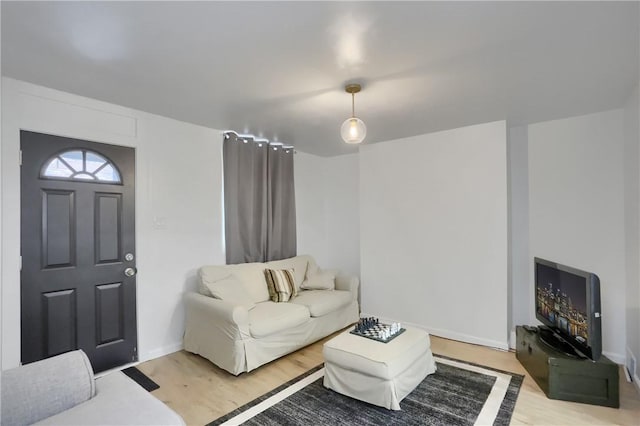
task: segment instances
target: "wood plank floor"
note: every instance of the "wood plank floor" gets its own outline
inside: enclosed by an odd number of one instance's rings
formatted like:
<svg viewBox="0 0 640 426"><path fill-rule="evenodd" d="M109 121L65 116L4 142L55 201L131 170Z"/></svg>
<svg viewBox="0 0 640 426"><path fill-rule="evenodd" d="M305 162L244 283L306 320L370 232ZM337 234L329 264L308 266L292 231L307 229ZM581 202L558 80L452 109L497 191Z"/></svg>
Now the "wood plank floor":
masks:
<svg viewBox="0 0 640 426"><path fill-rule="evenodd" d="M182 351L139 364L138 368L161 386L153 394L181 415L188 425L204 425L288 381L322 362L322 345L329 337L248 373L236 377L218 368L202 357ZM431 336L433 353L447 356L525 375L524 381L515 408L511 424L520 425L640 425L640 395L633 386L625 380L623 370L620 371L620 409L616 409L548 399L518 361L513 352L506 352Z"/></svg>

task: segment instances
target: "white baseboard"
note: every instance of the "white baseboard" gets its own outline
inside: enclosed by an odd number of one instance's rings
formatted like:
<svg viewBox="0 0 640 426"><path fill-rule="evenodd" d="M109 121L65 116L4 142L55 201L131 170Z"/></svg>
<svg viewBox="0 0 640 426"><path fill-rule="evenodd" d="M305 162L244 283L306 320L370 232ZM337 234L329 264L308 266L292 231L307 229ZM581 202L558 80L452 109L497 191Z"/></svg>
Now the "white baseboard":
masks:
<svg viewBox="0 0 640 426"><path fill-rule="evenodd" d="M183 349L183 342L181 341L175 343L158 348L140 354L139 358L139 362L147 361L161 357L181 350Z"/></svg>
<svg viewBox="0 0 640 426"><path fill-rule="evenodd" d="M612 361L623 366L625 365L625 356L621 354L603 351L602 354L604 355Z"/></svg>
<svg viewBox="0 0 640 426"><path fill-rule="evenodd" d="M509 347L506 340L502 342L493 340L480 338L473 336L448 330L433 328L418 324L407 322L402 322L402 324L412 327L423 329L432 335L458 341L485 346L507 351ZM396 321L396 320L387 318L373 314L362 312L361 317L368 317L372 316L377 317L383 322L387 323Z"/></svg>
<svg viewBox="0 0 640 426"><path fill-rule="evenodd" d="M94 374L95 379L96 378L100 378L109 374L113 372L120 371L121 371L130 367L133 367L141 363L138 361L130 363L120 366Z"/></svg>
<svg viewBox="0 0 640 426"><path fill-rule="evenodd" d="M181 350L183 349L183 342L178 342L173 344L172 344L146 352L143 354L141 353L138 361L119 366L112 369L101 372L96 374L95 377L98 378L106 375L114 371L120 371L125 369L129 367L135 366L143 362L158 358Z"/></svg>
<svg viewBox="0 0 640 426"><path fill-rule="evenodd" d="M633 383L635 387L639 394L640 394L640 378L636 373L633 378Z"/></svg>

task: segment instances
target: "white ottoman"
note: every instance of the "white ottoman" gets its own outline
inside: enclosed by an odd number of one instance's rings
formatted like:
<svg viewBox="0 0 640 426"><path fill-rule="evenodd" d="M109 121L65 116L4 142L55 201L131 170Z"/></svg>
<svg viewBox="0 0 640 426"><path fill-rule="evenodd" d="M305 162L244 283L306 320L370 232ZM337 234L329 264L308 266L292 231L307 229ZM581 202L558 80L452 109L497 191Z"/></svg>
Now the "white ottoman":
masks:
<svg viewBox="0 0 640 426"><path fill-rule="evenodd" d="M323 348L325 364L324 386L347 396L393 410L400 410L399 402L430 374L437 370L430 348L430 341L428 333L420 329L405 327L406 331L387 343L380 342L351 334L347 331L326 342Z"/></svg>

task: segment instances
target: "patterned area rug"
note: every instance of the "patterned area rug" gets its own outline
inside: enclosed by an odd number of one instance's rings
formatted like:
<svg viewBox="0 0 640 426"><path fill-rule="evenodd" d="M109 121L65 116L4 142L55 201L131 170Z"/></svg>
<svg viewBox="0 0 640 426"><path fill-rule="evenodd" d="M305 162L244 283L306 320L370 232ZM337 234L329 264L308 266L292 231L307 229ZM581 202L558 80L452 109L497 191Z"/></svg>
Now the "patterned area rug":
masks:
<svg viewBox="0 0 640 426"><path fill-rule="evenodd" d="M350 398L325 388L322 383L324 371L323 364L257 399L210 423L209 426L220 425L328 425L332 424L364 426L373 425L509 425L518 394L523 380L523 376L436 355L437 372L429 376L411 393L400 402L402 411L392 411Z"/></svg>

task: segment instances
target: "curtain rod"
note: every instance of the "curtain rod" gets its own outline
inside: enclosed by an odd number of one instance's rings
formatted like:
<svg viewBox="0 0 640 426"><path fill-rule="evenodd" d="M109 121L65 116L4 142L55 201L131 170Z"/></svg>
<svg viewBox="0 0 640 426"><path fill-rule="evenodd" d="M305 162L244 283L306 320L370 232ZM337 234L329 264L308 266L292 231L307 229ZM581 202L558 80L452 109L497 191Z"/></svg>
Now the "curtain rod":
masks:
<svg viewBox="0 0 640 426"><path fill-rule="evenodd" d="M284 142L274 141L270 141L264 138L257 138L251 134L240 134L232 130L222 131L222 135L227 139L229 138L229 134L234 134L238 140L239 139L245 140L250 139L256 143L265 143L272 146L282 146L283 149L294 149L294 145L285 144ZM295 154L297 152L294 150Z"/></svg>

